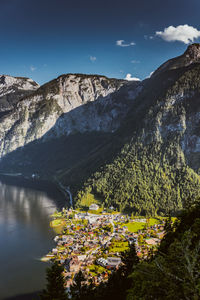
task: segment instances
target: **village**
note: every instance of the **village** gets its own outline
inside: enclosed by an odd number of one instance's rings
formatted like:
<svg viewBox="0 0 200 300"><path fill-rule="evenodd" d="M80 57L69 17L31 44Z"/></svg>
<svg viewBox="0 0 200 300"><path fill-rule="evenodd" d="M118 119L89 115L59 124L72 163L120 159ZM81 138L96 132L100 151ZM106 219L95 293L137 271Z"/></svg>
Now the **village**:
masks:
<svg viewBox="0 0 200 300"><path fill-rule="evenodd" d="M146 219L142 218L132 217L114 211L110 212L103 211L99 212L99 207L95 203L90 205L88 212L84 212L71 209L63 209L62 212L54 213L51 225L57 234L54 240L57 246L43 258L43 261L58 261L63 265L65 270L64 275L66 279L66 288L71 285L76 274L81 270L87 279L87 283L92 282L97 285L108 280L109 275L122 264L120 253L129 249L129 245L135 243L137 255L140 259L144 259L155 252L160 242L164 235L164 219L155 218Z"/></svg>

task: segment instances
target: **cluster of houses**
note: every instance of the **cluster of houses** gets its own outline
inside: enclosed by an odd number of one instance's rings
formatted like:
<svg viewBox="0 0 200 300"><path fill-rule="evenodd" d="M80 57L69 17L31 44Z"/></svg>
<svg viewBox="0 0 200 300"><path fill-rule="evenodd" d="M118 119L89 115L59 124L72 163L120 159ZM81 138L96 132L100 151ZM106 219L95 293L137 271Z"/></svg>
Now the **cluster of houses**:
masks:
<svg viewBox="0 0 200 300"><path fill-rule="evenodd" d="M137 255L140 257L144 257L148 255L149 249L154 248L158 245L164 233L164 229L162 224L149 227L136 233L127 230L126 223L131 221L130 217L119 214L93 214L74 211L65 212L66 224L63 233L55 237L56 246L46 257L50 259L59 261L64 266L65 270L66 286L68 287L72 284L75 274L81 269L88 282L92 279L95 284L98 284L107 280L110 273L119 267L121 263L120 252L118 252L111 247L114 242L117 246L118 242L122 244L130 244L134 242L136 246ZM99 210L96 206L93 205L91 210ZM97 266L93 269L91 270L92 266Z"/></svg>

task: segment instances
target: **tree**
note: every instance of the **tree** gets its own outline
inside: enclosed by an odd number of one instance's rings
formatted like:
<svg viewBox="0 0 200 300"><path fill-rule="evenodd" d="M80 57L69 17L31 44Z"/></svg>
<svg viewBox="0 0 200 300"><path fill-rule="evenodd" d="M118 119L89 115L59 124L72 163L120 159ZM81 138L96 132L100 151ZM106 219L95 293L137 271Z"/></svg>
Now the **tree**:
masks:
<svg viewBox="0 0 200 300"><path fill-rule="evenodd" d="M63 275L64 267L55 262L50 268L47 268L47 277L46 275L47 281L47 286L45 290L44 289L41 295L40 294L40 299L43 300L68 300L68 297L66 293L64 284L65 284L64 276Z"/></svg>
<svg viewBox="0 0 200 300"><path fill-rule="evenodd" d="M123 270L125 276L127 276L133 271L133 267L137 265L139 262L139 261L135 247L135 243L132 243L129 249L121 254L121 258L124 265L121 267Z"/></svg>
<svg viewBox="0 0 200 300"><path fill-rule="evenodd" d="M70 290L71 294L73 300L83 299L85 297L83 296L87 294L87 285L84 284L85 280L86 280L82 271L80 270L75 276L73 284L70 286Z"/></svg>
<svg viewBox="0 0 200 300"><path fill-rule="evenodd" d="M119 267L119 269L112 273L106 285L101 288L102 289L97 289L97 296L93 299L108 300L113 299L118 300L122 300L126 299L127 290L131 287L132 281L132 279L128 277L132 273L134 266L135 266L139 263L139 259L138 259L134 243L133 242L130 246L129 250L126 251L122 253L121 252L122 266Z"/></svg>

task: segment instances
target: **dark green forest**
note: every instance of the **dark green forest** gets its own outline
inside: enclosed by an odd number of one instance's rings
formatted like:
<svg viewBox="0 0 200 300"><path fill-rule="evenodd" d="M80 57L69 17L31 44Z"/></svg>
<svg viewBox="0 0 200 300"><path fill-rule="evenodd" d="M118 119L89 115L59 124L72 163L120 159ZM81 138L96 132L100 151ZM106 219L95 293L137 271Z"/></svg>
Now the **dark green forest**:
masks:
<svg viewBox="0 0 200 300"><path fill-rule="evenodd" d="M80 207L82 197L88 193L94 194L97 198L102 199L102 203L107 207L112 205L119 210L125 212L134 213L140 215L160 215L170 213L175 214L184 207L190 206L191 203L198 201L200 194L199 184L200 180L199 176L191 169L187 166L177 167L169 164L165 158L158 154L159 150L152 147L148 148L138 144L129 144L124 147L119 156L115 159L113 163L107 165L100 171L95 173L93 177L85 184L84 190L78 193L76 205Z"/></svg>

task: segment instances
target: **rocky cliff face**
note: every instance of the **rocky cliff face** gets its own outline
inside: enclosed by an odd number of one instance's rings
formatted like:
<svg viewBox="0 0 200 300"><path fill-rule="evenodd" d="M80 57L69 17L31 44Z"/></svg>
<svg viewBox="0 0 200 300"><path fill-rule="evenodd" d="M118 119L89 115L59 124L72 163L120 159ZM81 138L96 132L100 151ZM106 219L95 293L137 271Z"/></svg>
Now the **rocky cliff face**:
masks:
<svg viewBox="0 0 200 300"><path fill-rule="evenodd" d="M181 63L180 67L172 68L166 67L165 63L163 69L153 76L152 82L159 82L161 77L166 86L161 93L162 94L158 95L155 93L152 105L145 117L145 134L142 136L147 143L156 142L166 145L165 150L174 161L177 160L180 164L185 163L197 171L200 167L200 132L199 128L200 124L200 45L189 45L185 53L181 56L181 60L185 62L184 64ZM179 57L173 61L175 62L179 61Z"/></svg>
<svg viewBox="0 0 200 300"><path fill-rule="evenodd" d="M0 112L5 112L13 109L15 104L23 97L28 95L39 88L39 85L34 81L32 79L19 77L14 77L6 75L0 75Z"/></svg>
<svg viewBox="0 0 200 300"><path fill-rule="evenodd" d="M40 140L41 142L72 134L78 132L89 132L93 131L108 132L114 132L120 125L135 98L141 90L141 84L137 82L130 83L126 81L114 79L109 79L103 76L89 75L70 74L63 75L39 88L33 84L36 91L27 96L22 97L15 105L11 111L0 119L0 140L1 138L0 153L1 157L8 153L33 141ZM18 90L32 85L31 81L27 80L26 84L18 86ZM15 79L10 80L10 88L6 96L8 96L14 85ZM6 83L2 83L2 91L5 84Z"/></svg>

